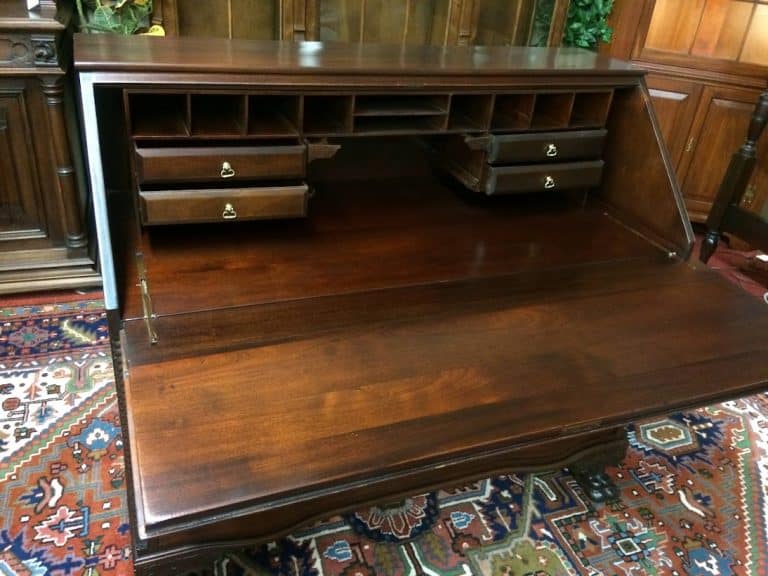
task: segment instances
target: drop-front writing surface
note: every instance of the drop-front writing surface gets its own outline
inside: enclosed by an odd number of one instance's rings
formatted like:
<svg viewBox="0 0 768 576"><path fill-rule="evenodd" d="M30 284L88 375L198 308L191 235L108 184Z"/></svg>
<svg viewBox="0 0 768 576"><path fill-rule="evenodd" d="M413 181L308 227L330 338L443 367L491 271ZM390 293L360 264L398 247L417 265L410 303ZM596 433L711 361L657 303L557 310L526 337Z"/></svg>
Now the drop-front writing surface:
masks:
<svg viewBox="0 0 768 576"><path fill-rule="evenodd" d="M131 223L121 234L110 220L121 292L119 345L124 363L122 403L127 416L139 569L193 562L243 540L264 538L333 511L503 470L539 468L567 463L617 441L627 421L764 388L763 354L747 336L768 328L761 305L684 262L693 239L640 73L617 61L574 50L263 44L219 41L79 38L77 57L81 83L94 89L96 111L121 110L121 138L88 141L89 149L118 150L130 173L108 203Z"/></svg>

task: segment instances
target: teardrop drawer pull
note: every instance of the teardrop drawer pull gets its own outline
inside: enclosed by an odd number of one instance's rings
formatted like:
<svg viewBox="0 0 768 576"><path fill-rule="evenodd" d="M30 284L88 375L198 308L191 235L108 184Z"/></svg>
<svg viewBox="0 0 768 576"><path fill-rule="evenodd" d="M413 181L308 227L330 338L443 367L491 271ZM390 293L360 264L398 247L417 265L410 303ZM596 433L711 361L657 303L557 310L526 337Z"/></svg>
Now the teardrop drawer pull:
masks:
<svg viewBox="0 0 768 576"><path fill-rule="evenodd" d="M554 178L550 176L546 176L544 182L544 188L547 189L551 189L555 188L556 184Z"/></svg>
<svg viewBox="0 0 768 576"><path fill-rule="evenodd" d="M231 166L229 162L226 161L222 163L221 171L220 172L221 178L230 178L235 176L235 170Z"/></svg>
<svg viewBox="0 0 768 576"><path fill-rule="evenodd" d="M558 154L558 150L556 145L552 143L551 143L547 145L545 153L547 157L556 157Z"/></svg>
<svg viewBox="0 0 768 576"><path fill-rule="evenodd" d="M237 213L234 207L231 203L226 203L224 209L222 213L222 218L225 220L232 220L237 218Z"/></svg>

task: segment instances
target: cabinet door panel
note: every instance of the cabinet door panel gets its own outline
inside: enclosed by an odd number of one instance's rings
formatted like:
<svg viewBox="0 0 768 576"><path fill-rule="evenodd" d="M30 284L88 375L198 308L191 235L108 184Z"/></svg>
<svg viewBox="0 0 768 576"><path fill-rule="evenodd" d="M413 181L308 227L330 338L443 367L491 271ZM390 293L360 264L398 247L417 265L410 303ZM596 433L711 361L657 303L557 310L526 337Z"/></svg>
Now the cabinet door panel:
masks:
<svg viewBox="0 0 768 576"><path fill-rule="evenodd" d="M747 28L752 17L754 7L752 3L740 1L738 2L720 0L713 2L708 2L705 6L702 14L694 43L690 55L734 60L738 58Z"/></svg>
<svg viewBox="0 0 768 576"><path fill-rule="evenodd" d="M751 116L760 93L756 90L748 90L707 87L703 92L693 131L696 142L683 186L683 194L688 202L692 220L703 221L716 195L732 155L744 141ZM759 148L758 162L742 203L744 207L759 211L768 192L768 146L762 144Z"/></svg>
<svg viewBox="0 0 768 576"><path fill-rule="evenodd" d="M232 22L232 38L238 38L268 40L275 40L280 38L279 29L279 8L277 0L231 0Z"/></svg>
<svg viewBox="0 0 768 576"><path fill-rule="evenodd" d="M451 12L451 0L317 0L319 17L319 39L353 42L420 44L444 44L446 39L449 13Z"/></svg>
<svg viewBox="0 0 768 576"><path fill-rule="evenodd" d="M23 91L1 90L0 95L0 175L0 240L15 240L45 237L45 218L38 190L30 128L28 123L25 97Z"/></svg>
<svg viewBox="0 0 768 576"><path fill-rule="evenodd" d="M199 0L163 0L163 16L175 20L169 23L164 22L171 33L183 36L208 36L230 38L265 39L280 39L279 8L279 0L207 0L203 2Z"/></svg>
<svg viewBox="0 0 768 576"><path fill-rule="evenodd" d="M531 32L536 4L535 0L476 0L478 5L478 14L477 31L475 43L481 45L527 45L531 36ZM548 37L549 27L545 25L545 30L542 34L544 43ZM551 21L551 14L543 19Z"/></svg>
<svg viewBox="0 0 768 576"><path fill-rule="evenodd" d="M768 5L762 4L755 7L755 11L746 36L740 57L741 62L757 64L763 66L768 65Z"/></svg>
<svg viewBox="0 0 768 576"><path fill-rule="evenodd" d="M695 39L697 29L706 0L657 0L645 43L646 47L672 52L688 53Z"/></svg>
<svg viewBox="0 0 768 576"><path fill-rule="evenodd" d="M689 134L701 93L701 85L695 83L662 76L648 75L647 82L655 111L666 144L679 179L683 178L680 162L689 138Z"/></svg>

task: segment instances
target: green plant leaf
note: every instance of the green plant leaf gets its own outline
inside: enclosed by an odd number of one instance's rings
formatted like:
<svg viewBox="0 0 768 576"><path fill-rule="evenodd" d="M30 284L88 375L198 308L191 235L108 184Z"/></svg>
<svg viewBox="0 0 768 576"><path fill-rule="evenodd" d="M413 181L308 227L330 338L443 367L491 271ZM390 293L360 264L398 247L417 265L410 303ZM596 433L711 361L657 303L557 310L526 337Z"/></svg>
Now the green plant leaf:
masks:
<svg viewBox="0 0 768 576"><path fill-rule="evenodd" d="M563 40L564 45L577 46L588 48L595 48L599 42L610 42L612 35L612 30L607 24L607 19L613 7L614 0L571 0Z"/></svg>

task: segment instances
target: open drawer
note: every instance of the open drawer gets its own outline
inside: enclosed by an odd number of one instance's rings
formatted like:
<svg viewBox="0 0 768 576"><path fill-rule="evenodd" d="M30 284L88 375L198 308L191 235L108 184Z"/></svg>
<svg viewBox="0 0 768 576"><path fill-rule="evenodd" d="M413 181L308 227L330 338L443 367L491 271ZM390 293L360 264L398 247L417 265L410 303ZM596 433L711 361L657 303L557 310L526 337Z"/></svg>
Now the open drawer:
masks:
<svg viewBox="0 0 768 576"><path fill-rule="evenodd" d="M162 147L145 147L137 145L135 149L135 164L138 183L161 182L210 182L226 180L245 180L262 179L267 180L300 179L304 178L306 169L306 147L302 144L243 146L212 146L196 147L184 146Z"/></svg>
<svg viewBox="0 0 768 576"><path fill-rule="evenodd" d="M192 223L303 217L307 214L308 186L302 183L297 185L243 188L168 190L153 191L140 189L139 195L143 225L165 224Z"/></svg>
<svg viewBox="0 0 768 576"><path fill-rule="evenodd" d="M487 151L487 162L493 164L533 162L552 162L594 159L601 157L607 132L605 129L595 130L565 131L525 134L490 135L486 137L467 138L466 143L472 149L481 149Z"/></svg>

